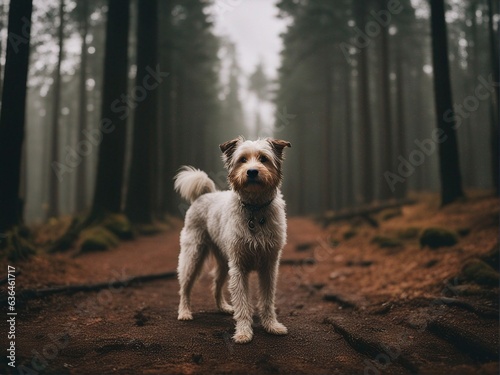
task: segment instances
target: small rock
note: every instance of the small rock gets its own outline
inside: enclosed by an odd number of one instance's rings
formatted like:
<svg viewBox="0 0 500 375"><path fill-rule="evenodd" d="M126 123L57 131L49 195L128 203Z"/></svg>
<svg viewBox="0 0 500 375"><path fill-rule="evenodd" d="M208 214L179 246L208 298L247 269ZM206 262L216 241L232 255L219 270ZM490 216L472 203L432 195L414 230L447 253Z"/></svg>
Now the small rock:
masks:
<svg viewBox="0 0 500 375"><path fill-rule="evenodd" d="M443 228L432 227L424 230L424 231L420 237L420 243L421 247L428 246L433 249L446 246L452 246L458 243L458 235L453 231Z"/></svg>
<svg viewBox="0 0 500 375"><path fill-rule="evenodd" d="M192 357L192 361L196 364L201 364L203 361L203 355L201 354L193 354Z"/></svg>
<svg viewBox="0 0 500 375"><path fill-rule="evenodd" d="M494 269L486 263L481 260L477 259L471 259L463 266L462 270L462 274L466 280L472 281L478 284L483 285L488 285L493 286L498 285L499 281L499 273Z"/></svg>
<svg viewBox="0 0 500 375"><path fill-rule="evenodd" d="M493 246L489 252L480 257L481 259L495 269L499 270L500 264L499 260L500 256L500 252L499 245L498 243Z"/></svg>

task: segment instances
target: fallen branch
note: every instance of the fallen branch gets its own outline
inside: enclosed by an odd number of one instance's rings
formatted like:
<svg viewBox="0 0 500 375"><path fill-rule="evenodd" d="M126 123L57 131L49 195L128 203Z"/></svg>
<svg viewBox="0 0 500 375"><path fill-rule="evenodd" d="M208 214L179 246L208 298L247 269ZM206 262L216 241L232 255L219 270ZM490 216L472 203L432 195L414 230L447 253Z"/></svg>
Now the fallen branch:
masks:
<svg viewBox="0 0 500 375"><path fill-rule="evenodd" d="M342 212L335 214L325 215L319 219L323 224L324 228L325 227L332 223L337 221L348 220L357 217L361 217L368 221L372 226L379 225L369 216L371 215L387 209L398 208L407 205L415 204L418 201L410 199L405 199L394 202L387 203L374 206L364 206L344 212Z"/></svg>
<svg viewBox="0 0 500 375"><path fill-rule="evenodd" d="M137 283L148 282L163 279L169 279L177 277L177 272L173 271L162 273L136 276L121 280L104 282L93 284L82 284L62 286L39 289L26 289L19 292L16 296L17 300L25 301L38 298L41 299L56 294L73 294L79 292L88 292L97 291L108 288L127 287ZM4 303L7 299L5 298L0 299L0 303Z"/></svg>

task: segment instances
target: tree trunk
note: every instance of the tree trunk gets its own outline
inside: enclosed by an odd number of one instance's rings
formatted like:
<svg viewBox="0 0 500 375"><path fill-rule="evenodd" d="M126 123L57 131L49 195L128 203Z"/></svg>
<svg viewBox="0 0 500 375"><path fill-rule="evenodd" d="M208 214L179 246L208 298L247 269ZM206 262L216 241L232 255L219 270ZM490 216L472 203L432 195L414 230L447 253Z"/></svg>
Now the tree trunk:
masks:
<svg viewBox="0 0 500 375"><path fill-rule="evenodd" d="M334 192L331 184L330 177L334 173L331 160L332 146L332 107L333 103L332 98L333 92L333 83L332 70L329 46L325 46L324 49L323 59L324 67L324 82L325 86L324 107L323 140L322 139L323 157L323 179L321 188L322 190L322 204L324 208L328 210L333 209L333 198Z"/></svg>
<svg viewBox="0 0 500 375"><path fill-rule="evenodd" d="M0 233L5 232L14 226L22 222L22 206L19 194L22 150L24 135L26 89L28 70L32 4L32 0L11 0L8 25L8 40L6 52L5 74L0 119Z"/></svg>
<svg viewBox="0 0 500 375"><path fill-rule="evenodd" d="M381 32L380 47L381 51L380 94L380 145L379 149L381 170L380 177L387 171L392 171L392 162L393 158L392 143L392 127L391 114L390 91L389 44L388 26L381 28ZM380 185L379 199L383 200L387 200L393 197L394 193L387 182L382 178ZM386 6L385 1L381 0L379 5L382 10Z"/></svg>
<svg viewBox="0 0 500 375"><path fill-rule="evenodd" d="M401 54L398 52L396 63L396 127L397 131L396 131L398 150L399 155L406 155L406 139L405 128L406 124L405 119L405 101L404 88L403 65ZM406 197L408 183L407 180L395 185L395 197L399 199Z"/></svg>
<svg viewBox="0 0 500 375"><path fill-rule="evenodd" d="M345 197L345 206L353 206L355 199L354 188L353 153L353 134L352 107L351 102L352 98L351 87L351 82L352 74L349 65L345 65L345 76L346 80L345 87L345 132L346 154L345 161L346 159L345 170L345 182L344 180L346 196Z"/></svg>
<svg viewBox="0 0 500 375"><path fill-rule="evenodd" d="M116 101L127 92L128 74L128 41L130 6L130 0L109 0L106 31L102 101L102 110L101 119L111 125L105 126L113 131L106 130L99 133L102 138L100 145L95 189L91 216L96 217L108 212L116 213L122 210L123 183L126 139L126 122L130 109L126 103L120 102L116 107Z"/></svg>
<svg viewBox="0 0 500 375"><path fill-rule="evenodd" d="M127 197L126 212L132 222L139 223L151 223L153 219L154 203L154 174L156 158L156 152L157 98L158 88L148 91L143 101L138 104L135 112L133 145L131 167ZM147 71L151 69L155 70L157 66L157 48L158 26L157 14L158 8L157 0L139 0L138 5L137 52L137 68L136 85L143 88L146 81L152 82L154 77ZM160 80L155 83L160 85Z"/></svg>
<svg viewBox="0 0 500 375"><path fill-rule="evenodd" d="M446 205L453 202L459 198L463 197L461 174L460 171L458 149L453 111L453 105L450 78L447 42L447 33L445 17L444 0L430 0L431 11L432 49L434 73L434 89L438 130L442 135L443 142L439 144L439 160L441 187L441 204Z"/></svg>
<svg viewBox="0 0 500 375"><path fill-rule="evenodd" d="M81 42L81 51L79 99L79 111L77 140L80 141L83 137L83 133L87 125L87 102L86 83L87 71L87 45L88 23L88 1L83 1L81 4L81 18L80 23L82 44ZM77 170L76 183L76 210L79 212L87 208L86 170L87 162L86 158L83 158Z"/></svg>
<svg viewBox="0 0 500 375"><path fill-rule="evenodd" d="M164 214L168 212L173 212L172 198L173 192L173 177L178 166L173 165L175 161L172 156L175 151L176 142L172 118L172 76L167 78L162 87L162 103L159 109L159 126L161 143L162 147L160 147L161 167L159 198L160 198L160 214ZM172 73L172 41L172 1L168 0L160 3L160 5L163 9L164 18L161 25L163 28L161 32L166 41L162 49L161 65L163 70Z"/></svg>
<svg viewBox="0 0 500 375"><path fill-rule="evenodd" d="M64 38L64 0L60 0L59 13L60 22L58 29L58 48L59 48L57 65L54 74L54 92L52 112L52 126L50 160L51 166L49 174L49 199L48 216L53 217L58 216L60 212L59 199L60 183L63 181L58 178L55 170L54 163L59 162L59 122L61 91L61 67L63 58Z"/></svg>
<svg viewBox="0 0 500 375"><path fill-rule="evenodd" d="M2 93L2 89L3 83L2 75L3 71L2 54L3 49L2 38L0 38L0 93ZM3 1L0 1L0 32L2 31L4 27L4 23L5 5Z"/></svg>
<svg viewBox="0 0 500 375"><path fill-rule="evenodd" d="M372 127L370 111L370 99L369 95L370 91L368 72L368 47L359 49L358 72L358 104L360 128L360 142L359 149L361 153L360 158L360 170L362 194L363 203L369 203L373 201L373 189L374 181L372 159ZM368 12L360 0L356 6L356 23L361 27L365 25L365 12Z"/></svg>
<svg viewBox="0 0 500 375"><path fill-rule="evenodd" d="M492 95L491 102L490 116L491 118L491 144L492 166L492 177L497 196L500 192L499 169L500 168L499 161L499 110L499 88L498 84L495 88L495 95ZM494 13L493 8L493 0L488 0L488 17L489 21L488 23L491 60L494 81L498 83L499 79L500 70L498 40L497 34L495 32L493 22L493 17Z"/></svg>

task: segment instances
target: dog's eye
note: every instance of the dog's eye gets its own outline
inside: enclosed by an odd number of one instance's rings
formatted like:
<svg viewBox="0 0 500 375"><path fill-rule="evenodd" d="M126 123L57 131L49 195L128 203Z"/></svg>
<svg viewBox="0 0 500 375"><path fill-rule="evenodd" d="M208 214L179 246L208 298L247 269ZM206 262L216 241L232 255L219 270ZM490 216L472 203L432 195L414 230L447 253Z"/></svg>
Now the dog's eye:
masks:
<svg viewBox="0 0 500 375"><path fill-rule="evenodd" d="M243 157L239 159L239 162L242 163L246 163L247 161L248 160L244 157Z"/></svg>
<svg viewBox="0 0 500 375"><path fill-rule="evenodd" d="M260 156L259 160L260 160L261 163L264 163L268 161L268 158L265 156Z"/></svg>

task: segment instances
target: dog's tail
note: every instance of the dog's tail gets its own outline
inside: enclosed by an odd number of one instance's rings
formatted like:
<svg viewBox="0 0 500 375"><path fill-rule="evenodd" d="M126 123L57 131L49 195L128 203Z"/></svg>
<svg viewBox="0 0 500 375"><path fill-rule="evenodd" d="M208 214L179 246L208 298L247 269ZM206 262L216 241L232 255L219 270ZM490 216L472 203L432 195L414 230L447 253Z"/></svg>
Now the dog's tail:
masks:
<svg viewBox="0 0 500 375"><path fill-rule="evenodd" d="M175 181L174 186L175 189L183 198L192 203L199 197L204 194L214 192L217 190L215 184L208 176L205 172L190 166L183 166L174 178Z"/></svg>

